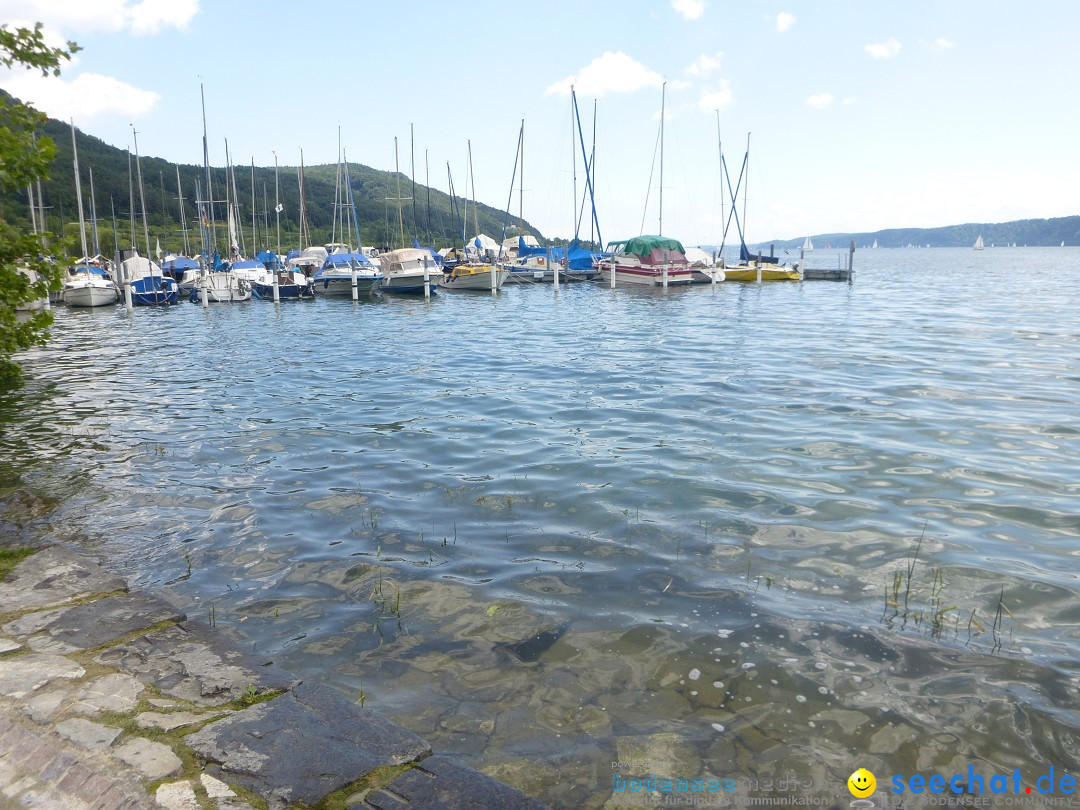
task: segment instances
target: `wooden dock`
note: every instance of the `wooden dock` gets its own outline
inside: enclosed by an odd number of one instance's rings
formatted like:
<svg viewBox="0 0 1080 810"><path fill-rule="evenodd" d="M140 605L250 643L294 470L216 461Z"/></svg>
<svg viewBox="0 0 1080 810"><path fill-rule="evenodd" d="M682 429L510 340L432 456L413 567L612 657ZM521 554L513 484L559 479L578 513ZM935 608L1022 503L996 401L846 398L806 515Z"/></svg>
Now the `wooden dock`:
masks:
<svg viewBox="0 0 1080 810"><path fill-rule="evenodd" d="M804 253L800 253L799 269L801 280L845 281L851 284L854 275L853 266L853 258L855 250L855 240L851 240L845 266L842 256L838 256L838 268L814 268L804 267Z"/></svg>

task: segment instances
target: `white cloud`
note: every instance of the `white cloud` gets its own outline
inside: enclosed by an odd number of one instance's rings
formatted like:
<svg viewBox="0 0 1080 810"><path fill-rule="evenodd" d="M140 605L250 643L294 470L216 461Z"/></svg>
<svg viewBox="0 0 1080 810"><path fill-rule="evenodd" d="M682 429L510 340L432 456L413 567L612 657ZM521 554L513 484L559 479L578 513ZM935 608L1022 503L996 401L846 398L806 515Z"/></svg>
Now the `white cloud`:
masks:
<svg viewBox="0 0 1080 810"><path fill-rule="evenodd" d="M776 17L776 27L777 31L782 33L790 30L796 21L797 18L793 14L786 12L779 12Z"/></svg>
<svg viewBox="0 0 1080 810"><path fill-rule="evenodd" d="M83 73L71 81L27 73L4 80L4 88L14 96L55 118L64 121L74 118L78 125L98 119L108 119L118 115L127 116L125 120L139 118L149 113L161 98L157 93L140 89L112 77L91 73Z"/></svg>
<svg viewBox="0 0 1080 810"><path fill-rule="evenodd" d="M600 97L610 92L615 93L631 92L648 87L660 87L663 83L662 77L621 51L605 53L580 70L576 76L570 76L554 83L545 90L544 95L569 95L571 86L575 86L577 91L585 95Z"/></svg>
<svg viewBox="0 0 1080 810"><path fill-rule="evenodd" d="M953 42L945 38L939 37L932 42L931 46L934 50L941 51L948 50L955 46Z"/></svg>
<svg viewBox="0 0 1080 810"><path fill-rule="evenodd" d="M864 50L874 58L877 59L891 58L897 56L901 49L901 43L893 37L886 42L870 44L865 46Z"/></svg>
<svg viewBox="0 0 1080 810"><path fill-rule="evenodd" d="M694 20L698 19L703 15L705 8L705 4L704 0L671 0L671 5L674 10L686 20Z"/></svg>
<svg viewBox="0 0 1080 810"><path fill-rule="evenodd" d="M138 3L131 0L0 0L0 20L10 21L16 25L26 25L36 21L42 22L47 32L59 33L65 38L74 38L96 32L117 32L127 30L136 35L155 34L167 27L185 29L192 18L198 13L200 0L142 0Z"/></svg>
<svg viewBox="0 0 1080 810"><path fill-rule="evenodd" d="M185 31L191 19L199 12L199 0L144 0L129 9L131 32L137 35L155 34L164 28L175 28Z"/></svg>
<svg viewBox="0 0 1080 810"><path fill-rule="evenodd" d="M704 112L711 113L717 110L723 110L731 106L734 102L734 97L728 80L720 80L717 84L715 88L710 88L705 90L698 102L699 109Z"/></svg>
<svg viewBox="0 0 1080 810"><path fill-rule="evenodd" d="M683 80L672 80L667 83L670 90L679 91L687 89L693 86L691 82Z"/></svg>
<svg viewBox="0 0 1080 810"><path fill-rule="evenodd" d="M808 96L806 103L810 106L816 109L824 109L831 105L835 98L830 94L824 93Z"/></svg>
<svg viewBox="0 0 1080 810"><path fill-rule="evenodd" d="M688 74L694 76L705 76L719 68L723 55L722 51L714 54L702 54L684 71Z"/></svg>

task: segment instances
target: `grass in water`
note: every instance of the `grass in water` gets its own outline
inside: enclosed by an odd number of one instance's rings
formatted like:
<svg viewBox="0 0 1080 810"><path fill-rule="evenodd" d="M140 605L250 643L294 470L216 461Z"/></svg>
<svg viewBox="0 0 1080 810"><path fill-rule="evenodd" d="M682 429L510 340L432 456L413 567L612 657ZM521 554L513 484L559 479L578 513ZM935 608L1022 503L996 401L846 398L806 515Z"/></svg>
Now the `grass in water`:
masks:
<svg viewBox="0 0 1080 810"><path fill-rule="evenodd" d="M0 548L0 580L4 580L19 562L35 553L38 549L28 546L11 548Z"/></svg>

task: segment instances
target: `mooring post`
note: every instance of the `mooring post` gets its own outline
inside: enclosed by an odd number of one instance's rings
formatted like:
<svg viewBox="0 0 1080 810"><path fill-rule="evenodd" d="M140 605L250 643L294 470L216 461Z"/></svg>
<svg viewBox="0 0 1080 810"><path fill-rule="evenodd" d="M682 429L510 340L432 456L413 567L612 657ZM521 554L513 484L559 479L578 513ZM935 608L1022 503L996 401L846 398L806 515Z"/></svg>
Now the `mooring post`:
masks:
<svg viewBox="0 0 1080 810"><path fill-rule="evenodd" d="M424 294L425 298L430 298L430 281L428 259L427 255L425 255L423 260L424 280Z"/></svg>

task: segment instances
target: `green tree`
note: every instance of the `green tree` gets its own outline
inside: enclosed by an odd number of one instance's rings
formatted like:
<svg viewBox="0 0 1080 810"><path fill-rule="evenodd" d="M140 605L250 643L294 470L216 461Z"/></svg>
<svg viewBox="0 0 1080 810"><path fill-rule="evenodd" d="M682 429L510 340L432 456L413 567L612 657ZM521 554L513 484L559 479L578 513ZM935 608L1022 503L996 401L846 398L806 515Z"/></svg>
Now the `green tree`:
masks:
<svg viewBox="0 0 1080 810"><path fill-rule="evenodd" d="M52 315L49 311L19 312L19 307L48 295L48 291L59 288L63 269L43 257L43 237L0 219L0 391L18 387L22 382L21 368L10 358L16 351L45 342ZM0 193L5 194L25 189L31 183L46 176L55 152L55 146L49 138L36 139L36 130L45 122L45 116L31 107L16 100L0 97ZM7 24L0 26L0 64L6 67L21 66L30 70L40 70L43 75L59 76L61 63L79 49L72 41L60 49L46 45L40 22L32 28L10 28Z"/></svg>

